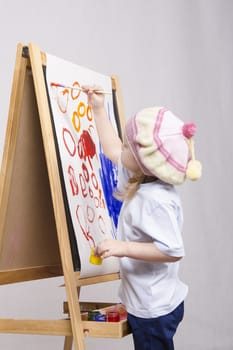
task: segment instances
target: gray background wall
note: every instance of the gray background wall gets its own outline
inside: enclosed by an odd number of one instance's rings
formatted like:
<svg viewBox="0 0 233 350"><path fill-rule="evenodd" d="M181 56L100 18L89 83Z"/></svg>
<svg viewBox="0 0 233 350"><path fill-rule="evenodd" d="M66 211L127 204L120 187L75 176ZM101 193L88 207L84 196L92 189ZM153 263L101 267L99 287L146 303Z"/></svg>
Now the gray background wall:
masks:
<svg viewBox="0 0 233 350"><path fill-rule="evenodd" d="M233 350L232 252L233 248L232 228L233 168L231 163L233 158L232 117L233 73L232 65L233 59L233 0L85 0L9 1L0 0L0 122L0 156L2 155L17 42L29 43L34 42L44 51L106 74L117 74L120 78L126 113L127 117L144 106L165 105L186 121L193 120L199 125L196 137L196 154L203 164L203 179L196 183L186 183L180 190L183 200L185 216L184 238L187 256L182 262L182 278L189 284L190 290L186 303L185 317L176 337L176 348L180 350ZM62 303L65 297L65 290L60 286L62 278L53 279L0 287L0 317L25 317L52 318L62 316ZM51 349L62 349L63 339L59 337L29 336L0 334L0 348L4 350L20 349L24 350ZM116 301L118 283L111 283L106 285L87 287L82 291L82 299ZM103 350L108 349L133 349L131 336L121 340L87 339L87 349Z"/></svg>

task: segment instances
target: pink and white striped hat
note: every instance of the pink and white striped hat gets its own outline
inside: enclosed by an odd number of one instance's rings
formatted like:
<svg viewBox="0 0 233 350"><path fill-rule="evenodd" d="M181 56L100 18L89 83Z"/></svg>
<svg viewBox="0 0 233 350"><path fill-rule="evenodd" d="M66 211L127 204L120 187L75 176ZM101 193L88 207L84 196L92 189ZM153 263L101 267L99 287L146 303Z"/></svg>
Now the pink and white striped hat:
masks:
<svg viewBox="0 0 233 350"><path fill-rule="evenodd" d="M192 180L197 180L201 175L201 163L195 160L194 149L192 138L195 135L196 127L194 123L189 123L185 124L169 110L163 107L147 108L139 112L126 123L126 136L131 150L139 166L143 173L149 176L155 176L167 183L176 185L183 183L186 177Z"/></svg>

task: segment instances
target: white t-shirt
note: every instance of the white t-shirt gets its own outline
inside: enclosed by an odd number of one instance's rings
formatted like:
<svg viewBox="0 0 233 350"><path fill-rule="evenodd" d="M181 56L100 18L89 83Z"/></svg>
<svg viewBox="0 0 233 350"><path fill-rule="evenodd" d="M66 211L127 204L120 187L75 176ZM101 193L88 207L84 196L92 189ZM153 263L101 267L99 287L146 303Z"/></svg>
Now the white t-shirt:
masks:
<svg viewBox="0 0 233 350"><path fill-rule="evenodd" d="M142 183L132 199L124 202L121 211L118 224L117 238L125 241L148 242L152 242L165 254L176 257L180 257L184 256L184 251L183 242L181 234L183 222L183 216L181 202L174 186L160 182ZM129 313L142 318L152 318L167 314L173 311L185 298L189 289L185 284L181 282L178 276L179 262L169 263L152 263L125 257L120 259L120 266L121 282L119 294L121 301L125 306Z"/></svg>

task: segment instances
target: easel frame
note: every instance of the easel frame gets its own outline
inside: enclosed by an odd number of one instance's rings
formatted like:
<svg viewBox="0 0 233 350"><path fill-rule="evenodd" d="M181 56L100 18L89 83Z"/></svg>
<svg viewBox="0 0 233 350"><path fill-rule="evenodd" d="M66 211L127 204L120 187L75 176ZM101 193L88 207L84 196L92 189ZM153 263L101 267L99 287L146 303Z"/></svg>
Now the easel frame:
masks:
<svg viewBox="0 0 233 350"><path fill-rule="evenodd" d="M50 112L43 70L43 66L46 65L46 56L35 44L30 44L26 47L18 43L10 106L0 181L0 248L5 225L8 204L16 149L16 142L19 124L20 112L22 103L27 69L31 71L37 105L44 150L53 210L56 235L59 251L55 253L54 264L49 261L38 265L27 263L23 266L11 268L3 267L2 272L0 267L0 284L4 284L63 275L66 290L69 318L58 320L32 320L0 319L0 333L55 335L65 336L64 350L71 350L73 341L76 350L85 350L85 333L98 337L121 337L129 333L126 322L119 325L106 324L104 334L101 325L96 322L89 322L82 319L79 296L81 286L110 281L119 279L119 273L82 279L79 278L79 273L74 271L71 249L64 205L58 165L52 127L50 119ZM124 121L123 105L117 77L112 76L112 86L118 108L121 126L123 127Z"/></svg>

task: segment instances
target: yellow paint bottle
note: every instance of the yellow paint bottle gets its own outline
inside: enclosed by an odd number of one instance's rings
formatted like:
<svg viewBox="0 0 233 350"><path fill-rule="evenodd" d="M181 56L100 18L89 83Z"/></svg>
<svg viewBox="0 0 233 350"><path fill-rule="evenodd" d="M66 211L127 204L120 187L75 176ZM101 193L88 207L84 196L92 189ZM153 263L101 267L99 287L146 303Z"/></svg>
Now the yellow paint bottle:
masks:
<svg viewBox="0 0 233 350"><path fill-rule="evenodd" d="M102 258L98 256L95 255L95 248L91 248L91 254L89 260L90 263L96 265L101 265L102 263Z"/></svg>

